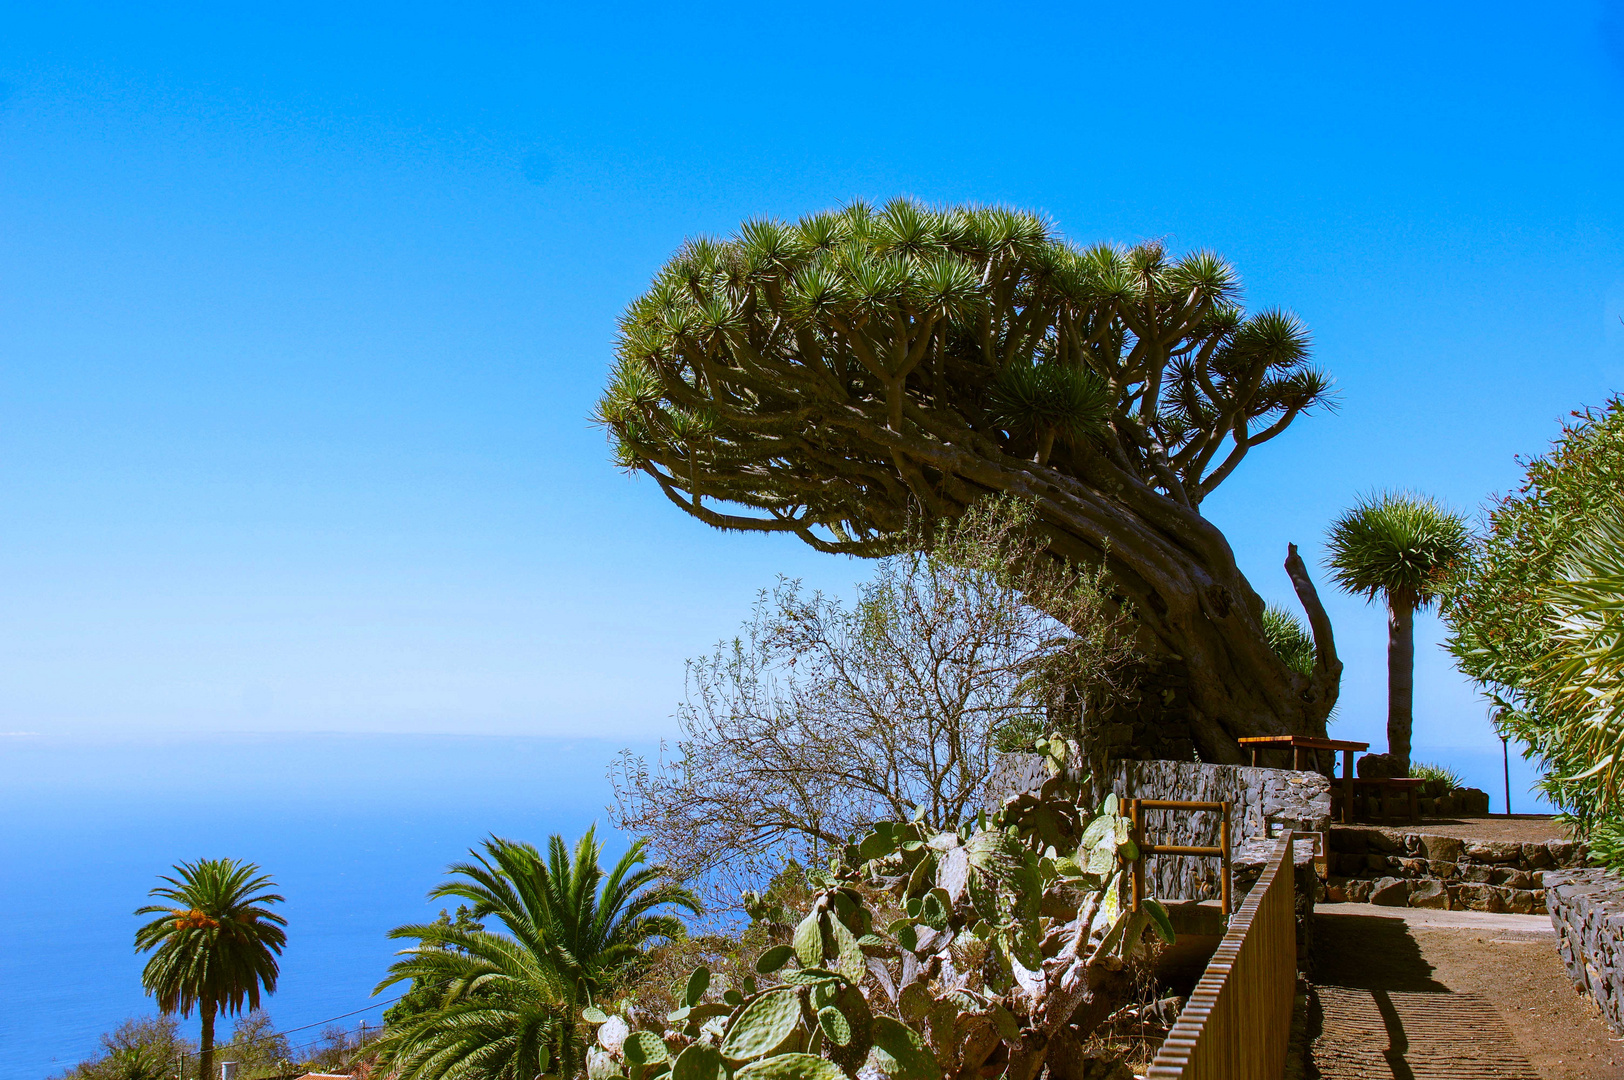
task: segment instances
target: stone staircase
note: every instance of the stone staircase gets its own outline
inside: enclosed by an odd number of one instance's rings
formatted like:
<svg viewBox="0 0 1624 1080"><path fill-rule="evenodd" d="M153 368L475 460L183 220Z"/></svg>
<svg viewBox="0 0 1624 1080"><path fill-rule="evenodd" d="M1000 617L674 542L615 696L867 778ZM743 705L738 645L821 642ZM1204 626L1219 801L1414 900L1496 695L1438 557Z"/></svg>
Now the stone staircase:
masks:
<svg viewBox="0 0 1624 1080"><path fill-rule="evenodd" d="M1489 912L1540 913L1545 912L1544 875L1547 870L1570 869L1585 866L1585 845L1564 840L1533 842L1470 839L1433 832L1415 832L1383 827L1335 826L1330 833L1323 904L1343 902Z"/></svg>

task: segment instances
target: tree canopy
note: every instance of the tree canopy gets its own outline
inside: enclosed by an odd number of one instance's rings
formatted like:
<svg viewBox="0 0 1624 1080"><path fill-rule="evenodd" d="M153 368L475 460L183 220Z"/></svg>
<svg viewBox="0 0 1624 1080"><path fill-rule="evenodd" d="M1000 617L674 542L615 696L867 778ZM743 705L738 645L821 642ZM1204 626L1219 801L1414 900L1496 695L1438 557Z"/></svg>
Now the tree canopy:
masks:
<svg viewBox="0 0 1624 1080"><path fill-rule="evenodd" d="M1263 640L1262 602L1239 572L1222 534L1201 516L1200 506L1255 448L1278 437L1297 417L1332 404L1330 378L1311 364L1308 332L1294 315L1277 308L1246 314L1235 270L1212 251L1173 256L1161 244L1074 246L1038 215L995 207L929 208L901 199L878 210L861 203L791 223L763 219L746 222L731 240L696 239L684 245L622 317L616 363L597 410L622 467L646 474L682 509L714 527L788 533L824 551L871 555L893 551L914 521L952 518L987 493L1014 493L1036 504L1055 553L1083 564L1106 563L1118 588L1137 605L1149 644L1187 670L1196 737L1209 755L1238 759L1233 734L1323 727L1340 671L1324 616L1300 566L1291 577L1308 610L1320 657L1312 676L1290 671Z"/></svg>

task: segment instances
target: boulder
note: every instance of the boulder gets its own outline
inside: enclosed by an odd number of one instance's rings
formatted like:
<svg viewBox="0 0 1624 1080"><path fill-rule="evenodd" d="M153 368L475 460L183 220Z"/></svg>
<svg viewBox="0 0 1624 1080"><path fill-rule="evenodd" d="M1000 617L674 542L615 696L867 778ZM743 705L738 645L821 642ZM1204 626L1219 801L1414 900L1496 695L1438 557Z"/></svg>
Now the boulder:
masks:
<svg viewBox="0 0 1624 1080"><path fill-rule="evenodd" d="M1531 914L1537 911L1533 891L1522 889L1511 889L1505 899L1506 910L1513 913L1524 914ZM1543 904L1539 904L1537 909L1543 909Z"/></svg>
<svg viewBox="0 0 1624 1080"><path fill-rule="evenodd" d="M1404 775L1405 771L1394 758L1385 754L1366 754L1358 758L1356 768L1357 776L1362 779L1384 779Z"/></svg>
<svg viewBox="0 0 1624 1080"><path fill-rule="evenodd" d="M1448 891L1444 884L1438 880L1429 878L1415 882L1408 896L1409 907L1447 909L1451 905Z"/></svg>
<svg viewBox="0 0 1624 1080"><path fill-rule="evenodd" d="M1375 882L1368 900L1371 904L1385 906L1407 906L1411 883L1405 879L1393 877L1386 877Z"/></svg>
<svg viewBox="0 0 1624 1080"><path fill-rule="evenodd" d="M1452 906L1458 909L1488 912L1502 912L1506 911L1505 898L1505 891L1489 884L1465 884L1450 888Z"/></svg>
<svg viewBox="0 0 1624 1080"><path fill-rule="evenodd" d="M1460 861L1464 846L1461 838L1424 834L1420 836L1421 848L1427 859L1438 862L1455 863Z"/></svg>
<svg viewBox="0 0 1624 1080"><path fill-rule="evenodd" d="M1486 815L1489 811L1490 799L1487 793L1478 789L1465 788L1457 790L1451 793L1460 813L1468 815Z"/></svg>
<svg viewBox="0 0 1624 1080"><path fill-rule="evenodd" d="M1465 848L1467 856L1473 860L1482 863L1500 864L1517 863L1522 857L1522 845L1514 842L1488 841L1469 841Z"/></svg>
<svg viewBox="0 0 1624 1080"><path fill-rule="evenodd" d="M1455 877L1458 871L1458 864L1454 862L1438 861L1428 861L1428 876L1443 879L1449 879Z"/></svg>
<svg viewBox="0 0 1624 1080"><path fill-rule="evenodd" d="M1369 903L1375 883L1366 879L1349 879L1346 884L1347 901L1351 903Z"/></svg>

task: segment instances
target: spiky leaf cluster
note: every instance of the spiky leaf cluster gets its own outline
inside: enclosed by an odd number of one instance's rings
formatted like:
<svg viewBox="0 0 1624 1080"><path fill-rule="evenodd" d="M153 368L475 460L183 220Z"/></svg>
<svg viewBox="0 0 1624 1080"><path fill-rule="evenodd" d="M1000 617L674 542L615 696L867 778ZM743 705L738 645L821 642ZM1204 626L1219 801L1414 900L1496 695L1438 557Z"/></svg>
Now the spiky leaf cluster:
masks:
<svg viewBox="0 0 1624 1080"><path fill-rule="evenodd" d="M903 527L910 513L949 517L981 492L1009 488L984 468L1052 470L1079 479L1097 464L1194 509L1251 449L1280 433L1297 415L1329 401L1330 380L1308 364L1308 335L1292 315L1274 310L1246 317L1232 267L1209 251L1174 258L1159 245L1074 247L1035 214L994 207L931 208L899 199L878 210L860 203L793 222L752 220L728 240L687 242L622 318L615 368L596 411L624 467L645 472L683 509L718 527L795 532L822 549L872 554Z"/></svg>
<svg viewBox="0 0 1624 1080"><path fill-rule="evenodd" d="M1330 531L1326 560L1336 584L1348 592L1414 609L1427 607L1444 591L1456 565L1467 558L1472 537L1464 519L1432 498L1410 493L1381 493L1364 496L1334 523Z"/></svg>

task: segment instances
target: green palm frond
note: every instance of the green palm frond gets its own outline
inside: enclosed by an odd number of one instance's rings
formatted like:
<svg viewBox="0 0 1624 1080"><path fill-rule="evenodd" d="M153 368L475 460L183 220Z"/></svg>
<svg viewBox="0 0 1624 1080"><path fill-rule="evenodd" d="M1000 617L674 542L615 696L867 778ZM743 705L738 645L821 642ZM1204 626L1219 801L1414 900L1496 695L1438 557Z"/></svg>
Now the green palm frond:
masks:
<svg viewBox="0 0 1624 1080"><path fill-rule="evenodd" d="M563 1074L572 1074L581 1059L577 1023L579 1009L643 962L648 946L685 933L672 909L700 913L694 893L668 880L662 868L645 864L645 844L636 841L606 874L600 864L602 846L593 828L571 849L560 835L550 837L545 854L530 844L491 837L468 860L449 867L450 878L431 891L431 898L455 897L473 904L473 919L495 918L507 929L505 934L441 923L399 926L389 936L419 941L393 964L377 992L401 982L440 988L438 1009L410 1020L386 1038L385 1059L400 1071L400 1080L528 1080L547 1071L550 1054Z"/></svg>
<svg viewBox="0 0 1624 1080"><path fill-rule="evenodd" d="M279 972L277 957L286 943L285 920L269 907L283 901L271 879L252 863L223 859L178 863L175 876L162 876L167 884L154 888L149 894L166 902L140 907L134 914L158 916L138 929L134 938L137 952L153 952L141 975L144 989L157 998L161 1011L188 1016L195 1007L218 1008L228 1013L259 1008L261 992L275 992Z"/></svg>
<svg viewBox="0 0 1624 1080"><path fill-rule="evenodd" d="M1404 492L1365 495L1334 523L1330 531L1326 563L1334 582L1346 592L1423 609L1439 596L1453 567L1468 556L1471 536L1464 518L1430 497Z"/></svg>

